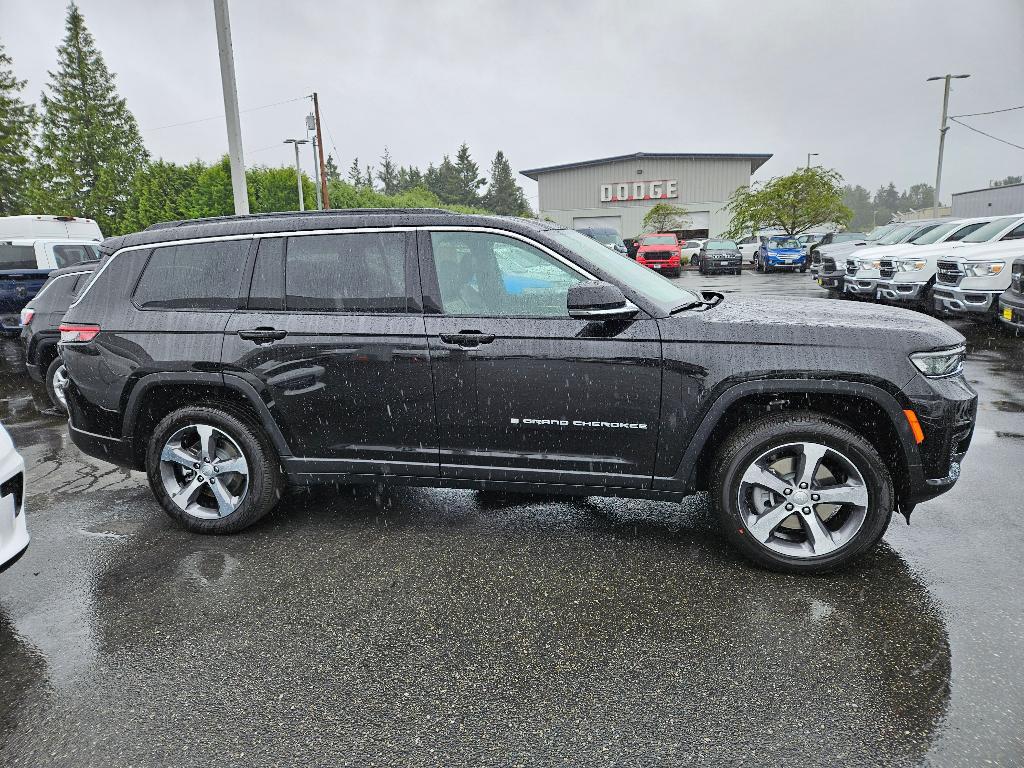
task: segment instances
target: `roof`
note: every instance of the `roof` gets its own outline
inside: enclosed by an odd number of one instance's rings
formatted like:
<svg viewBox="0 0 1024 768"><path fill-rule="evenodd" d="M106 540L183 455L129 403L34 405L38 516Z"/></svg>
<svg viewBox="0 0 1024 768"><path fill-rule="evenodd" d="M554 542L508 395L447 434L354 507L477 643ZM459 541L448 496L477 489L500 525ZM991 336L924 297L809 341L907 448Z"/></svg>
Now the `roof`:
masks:
<svg viewBox="0 0 1024 768"><path fill-rule="evenodd" d="M521 170L521 174L535 180L537 176L545 173L633 160L654 159L710 160L748 160L751 164L751 174L772 158L773 154L725 153L650 153L638 152L631 154L623 155L571 163Z"/></svg>
<svg viewBox="0 0 1024 768"><path fill-rule="evenodd" d="M989 187L952 193L953 197L960 195L982 192L991 192L1011 188L1020 187L1024 186L1024 183L1020 183L1016 184L1010 184L998 186L991 186Z"/></svg>
<svg viewBox="0 0 1024 768"><path fill-rule="evenodd" d="M398 209L381 208L377 209L347 209L301 212L286 212L210 218L169 222L154 225L144 231L106 239L101 246L102 253L108 254L125 247L201 238L310 231L315 230L341 230L365 227L452 226L496 227L523 232L562 228L560 226L533 219L456 213L442 209L424 208Z"/></svg>

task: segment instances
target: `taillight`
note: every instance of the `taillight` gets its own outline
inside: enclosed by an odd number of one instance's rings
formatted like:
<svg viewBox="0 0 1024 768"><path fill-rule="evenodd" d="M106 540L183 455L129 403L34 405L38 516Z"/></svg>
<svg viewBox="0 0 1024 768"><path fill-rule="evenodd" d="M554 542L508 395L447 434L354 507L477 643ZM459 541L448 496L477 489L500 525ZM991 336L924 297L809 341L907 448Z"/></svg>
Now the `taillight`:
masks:
<svg viewBox="0 0 1024 768"><path fill-rule="evenodd" d="M27 326L31 321L35 314L35 310L27 307L21 310L20 317L20 325L23 327Z"/></svg>
<svg viewBox="0 0 1024 768"><path fill-rule="evenodd" d="M101 330L98 325L72 324L60 324L59 329L61 336L60 340L62 343L81 342L88 342L95 338Z"/></svg>

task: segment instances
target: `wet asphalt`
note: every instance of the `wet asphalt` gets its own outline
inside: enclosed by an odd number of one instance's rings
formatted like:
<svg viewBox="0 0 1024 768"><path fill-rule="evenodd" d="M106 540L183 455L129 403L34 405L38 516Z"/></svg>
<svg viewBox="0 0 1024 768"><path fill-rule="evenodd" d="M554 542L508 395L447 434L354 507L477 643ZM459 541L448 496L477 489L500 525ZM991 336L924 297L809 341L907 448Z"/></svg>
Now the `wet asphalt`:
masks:
<svg viewBox="0 0 1024 768"><path fill-rule="evenodd" d="M684 504L593 498L579 500L443 490L331 488L289 495L275 514L236 537L202 537L179 530L154 502L143 477L83 456L69 443L64 422L25 375L17 342L0 342L0 415L28 464L28 518L33 540L27 556L0 577L0 766L475 765L1013 766L1024 762L1024 342L992 326L956 323L971 343L968 376L981 395L978 429L954 491L918 507L910 527L897 517L876 552L843 574L808 579L759 571L736 556L716 533L700 496ZM821 296L806 274L702 278L687 272L684 284L726 291Z"/></svg>

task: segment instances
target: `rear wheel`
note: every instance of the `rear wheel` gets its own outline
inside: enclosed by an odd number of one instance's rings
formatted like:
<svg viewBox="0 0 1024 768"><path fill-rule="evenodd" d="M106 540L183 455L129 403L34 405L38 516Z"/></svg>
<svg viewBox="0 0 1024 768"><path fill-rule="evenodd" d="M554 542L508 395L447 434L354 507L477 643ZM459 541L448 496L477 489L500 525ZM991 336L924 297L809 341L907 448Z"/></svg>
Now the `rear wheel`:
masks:
<svg viewBox="0 0 1024 768"><path fill-rule="evenodd" d="M891 478L879 454L868 441L845 426L812 412L772 415L736 430L721 447L710 488L724 534L747 558L769 569L792 573L817 573L840 569L876 545L884 533L891 517L895 497Z"/></svg>
<svg viewBox="0 0 1024 768"><path fill-rule="evenodd" d="M261 428L244 415L216 407L200 406L183 408L171 413L158 424L149 442L146 465L150 486L166 513L185 528L194 532L216 534L237 532L256 522L275 506L280 496L283 483L277 456Z"/></svg>
<svg viewBox="0 0 1024 768"><path fill-rule="evenodd" d="M65 392L69 381L67 371L61 358L57 357L48 366L44 380L48 395L54 406L62 411L67 412L67 405Z"/></svg>

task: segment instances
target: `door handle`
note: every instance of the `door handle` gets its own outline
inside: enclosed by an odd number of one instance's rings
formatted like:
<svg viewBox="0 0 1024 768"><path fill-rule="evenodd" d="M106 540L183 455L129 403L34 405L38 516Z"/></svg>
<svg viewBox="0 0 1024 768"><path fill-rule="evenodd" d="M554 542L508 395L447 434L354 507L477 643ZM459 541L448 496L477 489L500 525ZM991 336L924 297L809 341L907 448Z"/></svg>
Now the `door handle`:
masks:
<svg viewBox="0 0 1024 768"><path fill-rule="evenodd" d="M237 331L237 335L243 339L252 341L257 344L264 344L283 339L287 336L287 331L275 329L270 327L258 327L253 329L246 329Z"/></svg>
<svg viewBox="0 0 1024 768"><path fill-rule="evenodd" d="M475 330L465 330L455 334L441 334L440 337L443 342L449 344L464 347L475 347L481 344L488 344L494 341L496 337L492 334L485 334Z"/></svg>

